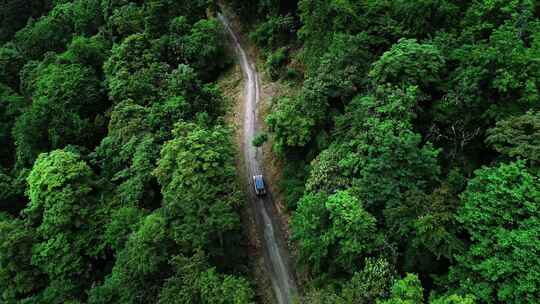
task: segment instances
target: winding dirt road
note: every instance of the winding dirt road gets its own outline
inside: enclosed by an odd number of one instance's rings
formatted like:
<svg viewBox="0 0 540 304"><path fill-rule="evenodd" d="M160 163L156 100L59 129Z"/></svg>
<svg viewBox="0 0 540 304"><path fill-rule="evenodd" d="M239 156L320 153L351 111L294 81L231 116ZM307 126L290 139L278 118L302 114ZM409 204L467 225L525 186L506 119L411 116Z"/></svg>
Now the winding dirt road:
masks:
<svg viewBox="0 0 540 304"><path fill-rule="evenodd" d="M260 100L260 79L253 60L247 54L241 45L239 37L232 28L227 18L223 14L218 14L219 19L231 37L245 80L244 102L243 137L244 160L249 183L249 196L254 208L257 228L263 244L265 262L276 298L279 304L292 304L297 295L297 288L290 267L290 263L285 244L279 218L270 192L264 199L256 196L251 185L253 175L263 174L262 161L262 149L253 147L252 141L258 129L257 113Z"/></svg>

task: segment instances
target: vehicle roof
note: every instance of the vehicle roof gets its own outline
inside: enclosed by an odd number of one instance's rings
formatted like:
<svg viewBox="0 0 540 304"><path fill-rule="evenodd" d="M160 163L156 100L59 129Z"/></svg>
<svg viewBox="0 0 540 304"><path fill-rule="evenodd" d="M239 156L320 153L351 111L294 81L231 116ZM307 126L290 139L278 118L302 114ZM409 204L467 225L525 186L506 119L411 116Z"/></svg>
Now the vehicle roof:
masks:
<svg viewBox="0 0 540 304"><path fill-rule="evenodd" d="M264 184L263 180L262 175L258 175L254 177L255 181L255 186L260 189L264 188Z"/></svg>

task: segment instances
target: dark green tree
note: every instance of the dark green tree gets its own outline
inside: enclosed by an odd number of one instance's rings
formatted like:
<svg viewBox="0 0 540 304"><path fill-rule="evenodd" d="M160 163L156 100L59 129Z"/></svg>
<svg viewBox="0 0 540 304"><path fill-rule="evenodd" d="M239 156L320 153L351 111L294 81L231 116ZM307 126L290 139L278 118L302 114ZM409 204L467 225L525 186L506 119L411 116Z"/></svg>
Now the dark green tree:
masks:
<svg viewBox="0 0 540 304"><path fill-rule="evenodd" d="M140 104L146 105L156 100L160 89L159 84L163 82L169 69L168 65L160 62L158 56L152 48L152 42L146 34L134 34L123 40L121 44L118 44L113 47L111 55L104 65L106 80L109 91L109 97L115 104L127 99L130 99Z"/></svg>
<svg viewBox="0 0 540 304"><path fill-rule="evenodd" d="M0 167L9 168L13 167L14 163L15 145L12 133L16 118L21 114L26 103L23 97L14 92L8 87L0 84L0 156L2 156L0 162Z"/></svg>
<svg viewBox="0 0 540 304"><path fill-rule="evenodd" d="M19 71L22 67L25 61L25 59L21 53L17 48L15 44L11 43L5 43L0 49L0 83L8 86L12 89L17 90L19 87Z"/></svg>
<svg viewBox="0 0 540 304"><path fill-rule="evenodd" d="M181 256L177 256L172 259L171 264L175 270L175 274L166 281L159 295L159 304L189 303L228 304L253 303L254 294L249 283L244 279L229 275L221 275L214 269L209 267L205 261L204 256L197 252L193 257L189 258Z"/></svg>
<svg viewBox="0 0 540 304"><path fill-rule="evenodd" d="M364 210L360 201L347 192L342 191L330 196L322 194L307 194L300 201L292 222L293 238L298 241L302 261L313 267L316 272L329 269L330 271L337 270L352 272L356 269L362 257L377 250L384 240L377 234L376 219L370 214Z"/></svg>
<svg viewBox="0 0 540 304"><path fill-rule="evenodd" d="M152 209L160 205L159 188L155 187L157 180L150 174L155 168L159 155L160 146L155 138L149 120L150 112L147 108L127 100L120 103L113 108L111 115L108 134L92 154L92 160L101 170L101 176L112 182L115 188L112 192L120 205L132 207L144 207Z"/></svg>
<svg viewBox="0 0 540 304"><path fill-rule="evenodd" d="M14 135L17 148L17 160L20 166L30 165L40 152L45 152L52 149L62 148L70 144L75 144L91 148L97 142L100 130L99 122L95 121L96 115L105 109L106 104L101 95L99 82L93 70L79 64L52 64L39 68L35 73L35 82L32 87L32 104L17 120L14 130Z"/></svg>
<svg viewBox="0 0 540 304"><path fill-rule="evenodd" d="M133 34L140 33L144 31L144 14L142 7L135 3L131 2L130 3L122 6L118 8L114 9L111 15L108 19L107 25L110 29L111 33L116 41L120 41L120 40Z"/></svg>
<svg viewBox="0 0 540 304"><path fill-rule="evenodd" d="M2 2L2 6L0 8L0 44L11 39L12 37L17 31L25 26L30 18L36 18L45 13L52 7L52 1L31 0L27 1L8 0Z"/></svg>
<svg viewBox="0 0 540 304"><path fill-rule="evenodd" d="M494 147L499 153L512 158L521 158L536 162L540 161L540 112L529 112L519 116L513 116L507 119L497 122L496 126L488 131L488 135L486 142Z"/></svg>
<svg viewBox="0 0 540 304"><path fill-rule="evenodd" d="M37 235L35 230L26 226L22 220L11 218L3 214L0 214L0 295L1 302L14 303L27 297L38 291L45 286L46 280L43 273L36 266L31 264L32 256L32 248L36 240Z"/></svg>
<svg viewBox="0 0 540 304"><path fill-rule="evenodd" d="M94 304L119 303L150 303L156 301L161 284L172 273L168 264L172 249L166 221L162 214L156 212L145 217L141 224L139 229L130 235L123 250L119 252L111 274L105 280L102 284L91 289L88 302Z"/></svg>

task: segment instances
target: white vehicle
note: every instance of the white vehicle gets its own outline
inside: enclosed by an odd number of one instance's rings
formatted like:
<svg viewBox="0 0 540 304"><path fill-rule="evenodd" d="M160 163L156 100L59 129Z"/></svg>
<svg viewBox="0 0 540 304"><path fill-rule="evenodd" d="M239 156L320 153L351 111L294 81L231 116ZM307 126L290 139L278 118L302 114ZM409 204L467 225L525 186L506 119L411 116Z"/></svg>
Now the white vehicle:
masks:
<svg viewBox="0 0 540 304"><path fill-rule="evenodd" d="M253 180L254 186L255 191L258 196L262 196L266 194L266 191L263 176L261 175L255 175L257 176L253 176Z"/></svg>

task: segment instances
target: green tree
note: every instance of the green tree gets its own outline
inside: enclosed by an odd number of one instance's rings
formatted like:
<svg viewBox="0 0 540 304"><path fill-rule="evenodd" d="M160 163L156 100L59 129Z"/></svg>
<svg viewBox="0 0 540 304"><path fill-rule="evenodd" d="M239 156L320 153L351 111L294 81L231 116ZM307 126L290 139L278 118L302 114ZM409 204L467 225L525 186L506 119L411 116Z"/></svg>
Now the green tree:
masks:
<svg viewBox="0 0 540 304"><path fill-rule="evenodd" d="M96 138L100 131L95 120L97 114L104 110L106 105L101 96L99 82L93 70L78 64L61 65L57 63L38 68L36 72L36 79L32 89L32 104L16 122L14 133L17 149L17 160L22 167L31 164L38 154L53 149L62 148L70 144L92 147L96 142Z"/></svg>
<svg viewBox="0 0 540 304"><path fill-rule="evenodd" d="M95 182L96 178L92 171L84 161L80 160L79 156L71 152L57 150L47 154L41 154L28 177L28 195L30 202L24 212L26 223L36 229L36 241L33 245L31 264L41 270L48 277L49 283L44 292L44 301L55 303L81 298L83 290L91 284L94 274L92 264L103 257L105 249L101 240L102 229L99 223L100 219L95 212L99 205L95 195L97 186Z"/></svg>
<svg viewBox="0 0 540 304"><path fill-rule="evenodd" d="M382 242L381 236L377 234L376 219L362 208L362 204L354 197L347 192L342 191L330 196L322 194L306 194L298 204L298 209L295 213L292 222L293 238L299 242L300 255L302 260L312 266L316 272L327 269L353 272L357 267L360 258L374 251Z"/></svg>
<svg viewBox="0 0 540 304"><path fill-rule="evenodd" d="M444 183L430 194L421 191L415 190L405 194L405 198L400 205L385 210L384 215L392 236L404 243L406 239L409 246L413 247L408 251L414 254L426 255L422 253L427 249L438 260L443 257L450 260L454 259L455 254L460 253L464 250L465 245L462 240L458 238L458 224L456 216L458 208L461 206L458 196L457 189L453 189L448 183ZM413 265L418 257L408 255L406 264ZM424 266L423 270L428 271Z"/></svg>
<svg viewBox="0 0 540 304"><path fill-rule="evenodd" d="M289 14L287 15L270 15L266 21L257 26L257 28L250 34L250 38L254 40L258 45L268 50L274 49L279 46L287 43L295 33L295 18Z"/></svg>
<svg viewBox="0 0 540 304"><path fill-rule="evenodd" d="M462 296L453 294L453 295L438 297L440 298L435 298L430 300L430 304L475 304L476 302L475 298L469 295L467 296Z"/></svg>
<svg viewBox="0 0 540 304"><path fill-rule="evenodd" d="M436 180L440 169L437 162L438 151L429 143L422 145L422 140L420 135L400 126L400 122L390 120L380 121L375 118L370 118L365 122L363 131L358 130L355 137L341 147L343 152L339 165L344 175L352 179L353 186L364 201L367 208L376 208L382 205L388 207L397 206L404 197L404 193L408 190L417 189L429 189Z"/></svg>
<svg viewBox="0 0 540 304"><path fill-rule="evenodd" d="M299 36L303 40L306 47L306 52L304 55L307 63L312 67L316 66L314 58L320 58L324 53L329 45L334 32L344 31L352 24L357 25L351 21L356 17L356 4L349 1L333 1L307 0L302 0L298 3L300 11L300 18L302 22L302 26L299 32Z"/></svg>
<svg viewBox="0 0 540 304"><path fill-rule="evenodd" d="M116 187L111 191L121 206L155 208L160 205L159 190L151 173L155 168L159 156L160 146L153 133L149 118L151 114L150 110L129 100L127 100L116 105L112 110L107 136L102 141L92 154L92 162L101 169L101 175L112 183Z"/></svg>
<svg viewBox="0 0 540 304"><path fill-rule="evenodd" d="M364 260L364 267L361 271L354 274L350 281L345 284L341 292L341 297L348 303L373 303L376 299L386 297L389 293L392 281L396 275L392 265L388 261L383 258L369 258Z"/></svg>
<svg viewBox="0 0 540 304"><path fill-rule="evenodd" d="M190 24L192 24L206 17L206 10L209 4L209 0L198 0L180 3L172 0L152 0L144 2L145 27L147 31L154 35L163 34L167 28L170 20L180 15L185 16Z"/></svg>
<svg viewBox="0 0 540 304"><path fill-rule="evenodd" d="M177 256L172 259L171 263L175 270L175 274L166 281L160 293L158 304L164 304L184 303L233 304L253 303L254 294L249 283L244 279L229 275L221 275L213 268L209 268L202 255L198 253L192 257L188 258L181 256Z"/></svg>
<svg viewBox="0 0 540 304"><path fill-rule="evenodd" d="M464 291L475 295L480 301L488 303L499 302L526 303L537 302L540 298L539 288L540 266L539 256L535 253L540 247L538 236L540 232L540 224L537 215L540 204L540 190L537 176L530 172L521 161L478 170L469 182L466 190L461 197L463 205L458 214L458 218L466 232L470 235L471 244L467 251L457 256L457 264L451 267L450 278Z"/></svg>
<svg viewBox="0 0 540 304"><path fill-rule="evenodd" d="M1 290L0 298L3 302L12 303L23 299L29 295L40 290L44 286L46 281L42 272L35 266L31 264L32 254L32 247L36 241L36 233L32 228L26 227L23 221L19 219L13 219L0 213L0 292Z"/></svg>
<svg viewBox="0 0 540 304"><path fill-rule="evenodd" d="M486 142L494 147L499 153L512 158L522 158L536 162L540 161L540 112L529 112L519 116L513 116L507 119L497 122L496 126L488 131L488 135Z"/></svg>
<svg viewBox="0 0 540 304"><path fill-rule="evenodd" d="M8 87L0 84L0 154L2 157L0 161L0 167L9 168L13 167L15 147L12 132L17 117L21 114L26 103L23 97L14 92Z"/></svg>
<svg viewBox="0 0 540 304"><path fill-rule="evenodd" d="M144 218L139 229L130 235L124 249L119 252L111 274L105 280L102 284L91 289L88 302L93 304L116 303L128 303L132 304L139 303L149 303L154 302L159 292L159 287L171 273L168 264L172 250L170 237L166 227L167 223L163 215L156 211Z"/></svg>
<svg viewBox="0 0 540 304"><path fill-rule="evenodd" d="M161 157L154 173L161 187L164 200L164 206L172 220L172 238L188 253L197 249L207 249L210 255L221 255L228 234L238 228L239 219L234 210L240 204L236 186L233 150L230 144L230 132L219 125L208 129L189 123L180 123L175 131L175 138L165 144L161 152Z"/></svg>
<svg viewBox="0 0 540 304"><path fill-rule="evenodd" d="M41 59L48 52L59 52L64 50L74 34L79 34L92 35L97 33L97 29L101 25L102 21L101 13L99 9L99 0L79 0L71 2L57 4L48 14L36 20L31 20L22 30L18 31L14 38L14 42L22 52L26 60L30 60Z"/></svg>
<svg viewBox="0 0 540 304"><path fill-rule="evenodd" d="M407 274L404 278L395 282L393 286L390 298L387 300L378 301L379 304L420 304L425 302L423 294L424 290L417 275L413 274ZM432 297L429 302L431 304L474 304L475 302L474 298L471 295L463 296L453 294L452 295L437 297Z"/></svg>
<svg viewBox="0 0 540 304"><path fill-rule="evenodd" d="M374 64L372 70L368 73L376 84L411 85L417 85L423 93L432 92L440 80L445 68L445 59L434 45L428 44L421 44L413 39L400 39L391 49L383 54Z"/></svg>
<svg viewBox="0 0 540 304"><path fill-rule="evenodd" d="M188 65L181 64L167 76L164 88L160 93L161 98L164 102L159 103L159 112L163 113L172 114L172 110L178 114L163 120L168 121L169 133L174 125L178 120L192 120L203 112L209 115L212 120L224 114L223 102L224 103L221 92L217 86L211 83L203 83L194 68ZM172 108L166 105L169 103L181 103L176 107ZM164 121L158 122L163 125ZM168 108L161 108L163 106Z"/></svg>
<svg viewBox="0 0 540 304"><path fill-rule="evenodd" d="M109 97L113 102L118 103L124 100L129 99L143 105L149 104L157 99L160 88L159 84L163 82L168 71L169 67L165 64L159 61L158 54L153 50L151 39L145 34L135 34L124 39L121 43L114 46L110 56L104 66L107 84L109 91Z"/></svg>
<svg viewBox="0 0 540 304"><path fill-rule="evenodd" d="M275 134L275 146L278 151L282 151L288 148L303 147L308 145L314 137L324 133L324 128L333 123L334 115L338 113L332 109L343 107L356 93L359 89L367 84L366 74L373 57L361 47L369 38L364 34L355 35L336 34L327 51L319 60L319 64L314 73L307 78L299 95L292 98L288 97L279 99L273 106L273 110L266 119L271 131Z"/></svg>
<svg viewBox="0 0 540 304"><path fill-rule="evenodd" d="M282 151L287 147L300 147L304 146L310 141L312 134L312 129L315 125L315 120L308 114L306 114L302 108L303 100L298 97L294 98L280 98L275 106L278 107L265 118L271 132L275 133L275 141L274 146L277 151Z"/></svg>
<svg viewBox="0 0 540 304"><path fill-rule="evenodd" d="M399 0L392 3L392 15L399 23L403 25L404 31L408 34L418 38L422 38L434 34L438 31L445 31L450 30L454 27L459 27L458 23L462 16L464 8L466 4L461 1L431 0L411 1Z"/></svg>
<svg viewBox="0 0 540 304"><path fill-rule="evenodd" d="M107 225L104 235L104 239L115 252L120 252L124 247L129 238L132 233L138 231L140 224L144 218L144 211L135 207L121 207L112 212L109 223Z"/></svg>
<svg viewBox="0 0 540 304"><path fill-rule="evenodd" d="M80 64L86 66L92 66L97 73L102 72L102 67L106 59L109 55L110 44L101 36L97 35L89 38L82 36L75 36L66 51L57 58L57 62L64 63L69 63Z"/></svg>
<svg viewBox="0 0 540 304"><path fill-rule="evenodd" d="M144 31L144 13L142 7L135 3L131 2L118 8L113 10L112 15L108 19L107 25L110 29L115 40L118 41L122 40L124 38L134 34L140 33Z"/></svg>
<svg viewBox="0 0 540 304"><path fill-rule="evenodd" d="M217 19L204 19L195 23L191 29L190 33L185 38L185 43L183 46L183 53L186 63L196 68L203 79L215 79L215 73L224 67L224 62L223 58L225 57L222 32L220 24Z"/></svg>
<svg viewBox="0 0 540 304"><path fill-rule="evenodd" d="M418 304L424 302L423 289L420 281L416 275L412 274L407 274L406 277L400 280L396 281L392 288L390 297L388 300L377 302L383 304Z"/></svg>
<svg viewBox="0 0 540 304"><path fill-rule="evenodd" d="M448 60L456 62L457 66L450 74L449 91L446 98L440 101L436 105L437 114L442 115L439 119L447 123L456 120L463 120L469 130L476 128L491 128L496 121L504 119L511 115L519 115L530 109L534 109L538 103L538 88L540 84L540 75L537 68L538 64L533 58L538 56L540 48L540 41L536 34L536 22L527 27L521 28L507 24L499 27L494 30L486 30L490 35L477 43L466 40L453 42L462 45L449 51ZM476 26L471 30L477 30Z"/></svg>

